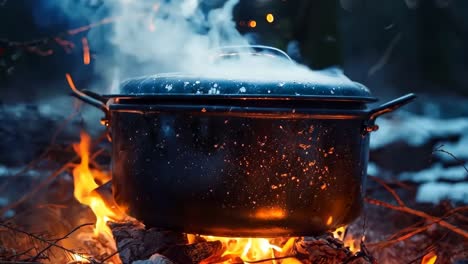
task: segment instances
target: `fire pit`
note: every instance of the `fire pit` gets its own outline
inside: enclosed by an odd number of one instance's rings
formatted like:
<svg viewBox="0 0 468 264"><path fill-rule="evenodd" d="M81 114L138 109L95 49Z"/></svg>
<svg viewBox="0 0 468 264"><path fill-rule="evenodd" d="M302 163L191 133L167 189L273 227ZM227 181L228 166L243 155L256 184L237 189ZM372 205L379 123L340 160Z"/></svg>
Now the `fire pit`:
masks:
<svg viewBox="0 0 468 264"><path fill-rule="evenodd" d="M251 79L227 74L219 78L176 74L163 74L129 80L122 84L120 94L103 96L74 89L75 96L105 111L103 122L108 127L113 146L112 158L114 196L118 204L128 209L128 213L141 221L146 225L191 233L227 236L267 237L321 234L349 223L357 217L361 211L368 156L369 132L376 130L375 119L382 114L392 111L415 98L412 93L370 110L366 104L376 100L363 85L350 81L342 74L324 71L310 74L299 79L282 78L272 79L271 75ZM288 66L291 61L275 58L275 62Z"/></svg>

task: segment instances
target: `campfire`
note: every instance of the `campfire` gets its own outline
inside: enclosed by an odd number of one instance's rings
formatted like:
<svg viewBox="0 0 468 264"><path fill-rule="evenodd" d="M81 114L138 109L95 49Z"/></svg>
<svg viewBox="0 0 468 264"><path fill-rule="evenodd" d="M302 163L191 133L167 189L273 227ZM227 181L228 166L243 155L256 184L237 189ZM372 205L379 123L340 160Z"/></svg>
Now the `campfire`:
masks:
<svg viewBox="0 0 468 264"><path fill-rule="evenodd" d="M267 263L302 263L297 257L298 253L294 247L298 243L304 246L302 254L307 255L309 250L314 250L314 243L310 241L311 245L307 245L307 240L303 237L249 238L221 237L192 234L186 234L186 245L195 245L212 242L211 247L205 252L197 252L201 249L195 249L191 256L195 258L198 254L207 255L206 259L200 259L200 263L254 263L258 262ZM81 142L74 145L74 149L82 161L73 169L74 189L74 195L77 201L89 207L95 215L96 219L92 236L97 239L103 239L109 248L116 251L118 246L107 222L126 223L129 230L141 230L142 225L135 220L125 214L122 208L117 207L111 197L100 194L98 190L100 186L109 181L111 177L105 172L90 168L91 156L91 139L89 135L83 132L81 136ZM330 246L331 258L355 257L359 249L359 240L354 240L351 236L345 237L347 227L340 227L326 239L322 241L322 246ZM74 253L72 259L82 263L92 263L92 257L87 254ZM109 259L109 263L122 263L116 254L115 256ZM329 244L332 240L336 245ZM336 257L332 254L341 254ZM172 263L168 259L166 263ZM323 254L330 254L328 251Z"/></svg>
<svg viewBox="0 0 468 264"><path fill-rule="evenodd" d="M156 263L312 263L394 263L390 254L398 254L394 246L407 245L410 249L417 256L417 262L425 264L450 263L450 257L443 250L448 250L430 240L432 236L441 232L459 246L451 247L455 252L466 245L465 235L466 231L453 225L458 220L454 221L453 216L461 217L465 207L453 208L445 211L443 219L405 206L394 205L368 198L369 203L381 206L367 213L367 222L359 221L348 227L343 226L332 232L314 237L275 237L269 238L227 237L193 234L186 234L158 228L149 228L125 214L125 208L118 207L113 200L108 182L110 178L108 172L96 161L104 151L96 151L96 141L92 141L89 135L83 131L80 141L72 146L78 157L70 168L70 172L73 176L73 182L68 188L72 187L75 198L85 207L78 206L80 212L91 211L92 215L85 215L77 222L85 223L74 227L59 238L48 238L43 234L27 231L14 220L2 223L2 258L8 257L12 261L58 263L131 263L137 260L150 259ZM421 225L416 222L410 226L381 241L377 240L381 234L389 234L378 229L379 223L378 216L384 210L392 210L403 212L399 217L407 215L417 216L427 221ZM404 203L389 184L373 178L377 183L400 203ZM28 241L36 240L36 246L28 251ZM19 244L11 242L14 236L16 241L24 241ZM391 214L385 213L386 217L392 217ZM64 220L56 219L57 223ZM449 224L445 219L451 219ZM16 244L17 250L13 251Z"/></svg>
<svg viewBox="0 0 468 264"><path fill-rule="evenodd" d="M53 56L57 47L69 55L77 51L81 67L95 67L97 76L112 87L105 90L94 89L102 83L86 76L73 79L74 73L60 72L75 98L65 97L72 114L56 116L48 107L0 105L0 117L6 128L0 130L8 143L0 156L7 161L0 163L0 263L17 264L63 263L68 264L336 264L426 264L465 263L468 258L468 225L466 148L468 125L465 117L444 119L396 111L392 118L381 117L413 101L417 97L410 93L376 106L377 97L365 86L348 78L343 71L332 68L313 70L297 62L302 60L294 40L287 45L288 52L264 45L253 45L240 31L260 29L265 26L282 28L281 15L269 11L263 15L265 21L243 18L238 24L232 19L237 0L226 0L217 7L196 1L103 1L90 1L92 13L105 13L107 17L91 15L87 24L43 39L21 42L0 39L0 69L11 73L19 54L3 59L13 49L43 57ZM109 32L115 49L111 61L95 51ZM371 75L382 69L403 34L398 33L377 65L368 70ZM86 105L99 109L102 127L90 125L87 119L96 117ZM327 45L336 41L335 37L325 36ZM24 166L39 150L44 152ZM34 144L21 144L25 139L33 140ZM103 33L87 34L104 27ZM435 107L426 103L424 112Z"/></svg>

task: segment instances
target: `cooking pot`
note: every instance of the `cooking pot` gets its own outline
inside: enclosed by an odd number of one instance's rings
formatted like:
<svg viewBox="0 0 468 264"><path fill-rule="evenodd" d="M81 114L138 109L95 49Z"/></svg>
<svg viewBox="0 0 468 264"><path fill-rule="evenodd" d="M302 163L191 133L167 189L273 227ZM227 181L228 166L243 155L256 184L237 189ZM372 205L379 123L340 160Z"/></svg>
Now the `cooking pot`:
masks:
<svg viewBox="0 0 468 264"><path fill-rule="evenodd" d="M414 99L415 95L409 94L375 108L369 108L368 104L377 100L364 85L341 78L338 73L318 72L319 78L303 81L288 81L267 79L202 77L188 74L162 74L128 80L121 85L119 94L100 95L87 91L74 90L75 95L82 100L102 110L105 114L102 123L108 127L112 145L112 164L113 190L116 203L127 209L128 214L143 222L146 226L166 228L182 232L223 236L273 237L278 236L316 235L349 223L359 215L362 209L369 150L369 132L377 130L374 120L382 114L390 112Z"/></svg>

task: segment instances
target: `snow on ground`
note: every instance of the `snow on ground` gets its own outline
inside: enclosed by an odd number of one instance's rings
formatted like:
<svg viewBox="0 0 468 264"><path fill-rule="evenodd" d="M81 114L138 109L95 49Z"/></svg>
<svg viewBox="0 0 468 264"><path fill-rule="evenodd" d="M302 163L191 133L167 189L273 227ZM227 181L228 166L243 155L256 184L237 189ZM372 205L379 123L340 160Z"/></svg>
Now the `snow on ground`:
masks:
<svg viewBox="0 0 468 264"><path fill-rule="evenodd" d="M435 182L439 180L462 181L468 176L468 172L464 168L463 166L458 166L445 168L442 164L438 163L427 169L416 172L404 172L398 177L402 180L408 180L416 182Z"/></svg>
<svg viewBox="0 0 468 264"><path fill-rule="evenodd" d="M399 113L394 113L391 119L381 118L376 121L377 125L379 125L379 130L371 135L371 148L375 149L380 148L397 141L403 141L412 146L419 146L434 138L445 138L458 135L463 137L465 145L468 141L468 117L464 117L447 119L442 119L412 114L407 112L400 111ZM459 152L455 153L458 156L468 157L468 148L460 146L458 147ZM456 149L459 144L450 144L450 149ZM444 147L444 149L449 150L449 149Z"/></svg>
<svg viewBox="0 0 468 264"><path fill-rule="evenodd" d="M453 184L449 183L433 182L429 182L421 185L419 188L416 198L417 201L422 202L427 202L438 203L442 200L447 199L451 200L455 202L461 202L468 205L468 182L455 183Z"/></svg>
<svg viewBox="0 0 468 264"><path fill-rule="evenodd" d="M441 118L437 118L426 115L418 115L402 111L392 114L391 118L384 118L378 119L377 123L381 129L371 135L371 149L377 149L385 147L396 142L404 142L413 147L418 147L432 140L437 139L437 144L432 148L436 149L440 147L453 155L459 160L455 162L464 162L468 168L468 117ZM437 203L443 199L449 199L456 202L460 202L468 204L468 173L462 165L453 165L454 159L452 156L442 152L435 152L434 155L441 161L423 170L415 172L404 172L399 175L400 180L417 182L421 184L417 193L416 199L420 202L428 202ZM368 171L378 172L378 164L371 164ZM451 166L444 166L442 162L452 162ZM455 142L447 140L450 138L459 138Z"/></svg>

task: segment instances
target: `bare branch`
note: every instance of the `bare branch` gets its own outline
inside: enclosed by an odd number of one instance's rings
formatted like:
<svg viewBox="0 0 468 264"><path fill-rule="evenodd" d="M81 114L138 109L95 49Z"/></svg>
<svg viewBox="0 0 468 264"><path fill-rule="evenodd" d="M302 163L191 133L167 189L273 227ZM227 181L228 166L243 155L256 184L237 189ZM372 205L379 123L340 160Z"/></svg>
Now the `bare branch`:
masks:
<svg viewBox="0 0 468 264"><path fill-rule="evenodd" d="M76 254L78 253L70 249L68 249L53 242L48 241L48 240L34 234L28 232L9 225L2 223L0 223L0 226L4 227L15 232L24 234L34 239L43 243L51 245L53 247L55 247L63 250L72 254ZM81 256L91 262L94 261L90 258L88 258L84 256Z"/></svg>
<svg viewBox="0 0 468 264"><path fill-rule="evenodd" d="M463 167L468 174L468 169L465 164L466 163L465 161L458 158L453 154L441 148L445 145L440 145L440 146L435 148L433 152L439 152L444 153L450 156L456 161L460 164L459 165L463 166Z"/></svg>
<svg viewBox="0 0 468 264"><path fill-rule="evenodd" d="M32 261L36 261L41 255L41 254L45 252L62 240L66 239L72 234L78 230L83 227L88 226L94 225L94 223L86 223L76 227L69 232L64 236L54 241L53 244L50 244L42 250L36 254L36 256L32 258Z"/></svg>
<svg viewBox="0 0 468 264"><path fill-rule="evenodd" d="M398 194L390 187L389 186L386 182L379 178L374 176L367 176L385 188L394 198L400 206L406 206L404 202L403 202Z"/></svg>
<svg viewBox="0 0 468 264"><path fill-rule="evenodd" d="M428 220L452 231L462 236L466 239L468 239L468 232L445 221L441 218L432 216L424 212L416 210L413 209L405 206L398 206L394 205L378 200L371 198L365 198L365 201L371 204L383 207L410 214L424 218Z"/></svg>

